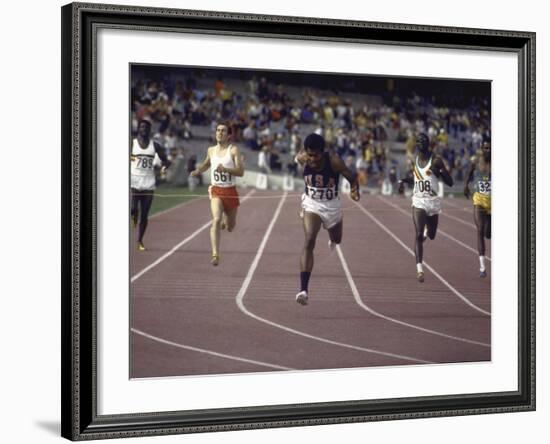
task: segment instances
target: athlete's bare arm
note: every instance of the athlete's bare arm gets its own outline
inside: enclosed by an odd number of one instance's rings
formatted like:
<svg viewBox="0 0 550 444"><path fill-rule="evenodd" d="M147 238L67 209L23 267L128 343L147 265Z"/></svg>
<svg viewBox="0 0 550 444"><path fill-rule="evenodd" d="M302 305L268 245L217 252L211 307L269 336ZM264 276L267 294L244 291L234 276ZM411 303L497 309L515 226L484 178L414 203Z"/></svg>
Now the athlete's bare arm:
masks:
<svg viewBox="0 0 550 444"><path fill-rule="evenodd" d="M307 154L303 148L296 154L295 159L295 161L302 166L305 165L307 158Z"/></svg>
<svg viewBox="0 0 550 444"><path fill-rule="evenodd" d="M216 171L221 172L225 172L230 174L234 176L241 177L244 175L244 167L243 156L237 146L232 145L230 153L233 159L235 166L234 168L227 168L220 164L216 169Z"/></svg>
<svg viewBox="0 0 550 444"><path fill-rule="evenodd" d="M398 180L399 187L398 189L399 193L403 193L404 189L404 185L406 184L411 187L414 185L414 176L413 167L411 166L408 170L406 176Z"/></svg>
<svg viewBox="0 0 550 444"><path fill-rule="evenodd" d="M209 147L205 158L201 164L193 171L189 174L194 177L195 177L209 169L211 165L210 158L210 152L212 148L213 147Z"/></svg>
<svg viewBox="0 0 550 444"><path fill-rule="evenodd" d="M168 168L171 164L171 162L167 157L164 149L159 143L155 142L153 142L156 154L158 155L162 162L162 168L164 169Z"/></svg>
<svg viewBox="0 0 550 444"><path fill-rule="evenodd" d="M331 154L330 159L331 165L333 170L339 173L349 181L351 187L350 196L353 200L358 201L360 197L359 190L359 185L357 180L357 176L351 171L347 167L341 158L336 154Z"/></svg>
<svg viewBox="0 0 550 444"><path fill-rule="evenodd" d="M445 166L441 157L437 156L433 160L430 170L435 174L437 178L441 178L445 184L449 186L453 186L454 181L453 180Z"/></svg>
<svg viewBox="0 0 550 444"><path fill-rule="evenodd" d="M470 196L469 184L473 179L474 172L477 166L477 158L473 158L470 167L468 174L467 174L464 186L464 194L469 200Z"/></svg>

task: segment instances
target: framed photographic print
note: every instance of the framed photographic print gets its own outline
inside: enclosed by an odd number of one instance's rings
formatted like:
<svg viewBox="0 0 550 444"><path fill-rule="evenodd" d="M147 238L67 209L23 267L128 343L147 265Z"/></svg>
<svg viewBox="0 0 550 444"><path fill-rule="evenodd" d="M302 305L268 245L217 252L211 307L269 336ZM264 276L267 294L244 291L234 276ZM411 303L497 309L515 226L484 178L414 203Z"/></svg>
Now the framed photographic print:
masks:
<svg viewBox="0 0 550 444"><path fill-rule="evenodd" d="M535 409L535 37L534 33L106 5L73 3L62 7L62 146L63 258L62 285L62 436L77 440L521 411Z"/></svg>

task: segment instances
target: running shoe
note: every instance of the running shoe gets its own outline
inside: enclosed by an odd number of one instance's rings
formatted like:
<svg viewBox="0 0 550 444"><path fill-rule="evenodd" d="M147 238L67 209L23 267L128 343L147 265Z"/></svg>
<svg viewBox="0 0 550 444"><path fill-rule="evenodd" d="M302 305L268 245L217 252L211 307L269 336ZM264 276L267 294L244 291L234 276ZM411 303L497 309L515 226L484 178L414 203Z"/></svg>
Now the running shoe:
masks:
<svg viewBox="0 0 550 444"><path fill-rule="evenodd" d="M488 275L487 274L486 270L480 270L480 275L479 273L480 278L484 278Z"/></svg>
<svg viewBox="0 0 550 444"><path fill-rule="evenodd" d="M308 295L306 291L300 291L296 296L296 302L302 305L307 305L308 303Z"/></svg>
<svg viewBox="0 0 550 444"><path fill-rule="evenodd" d="M211 262L211 263L213 266L217 266L219 263L219 255L212 255Z"/></svg>
<svg viewBox="0 0 550 444"><path fill-rule="evenodd" d="M422 272L417 272L417 278L418 282L423 283L424 281L424 273Z"/></svg>
<svg viewBox="0 0 550 444"><path fill-rule="evenodd" d="M333 252L335 249L337 244L330 239L329 238L328 245L330 252Z"/></svg>
<svg viewBox="0 0 550 444"><path fill-rule="evenodd" d="M146 249L143 243L144 242L138 242L138 250L141 251L145 251Z"/></svg>

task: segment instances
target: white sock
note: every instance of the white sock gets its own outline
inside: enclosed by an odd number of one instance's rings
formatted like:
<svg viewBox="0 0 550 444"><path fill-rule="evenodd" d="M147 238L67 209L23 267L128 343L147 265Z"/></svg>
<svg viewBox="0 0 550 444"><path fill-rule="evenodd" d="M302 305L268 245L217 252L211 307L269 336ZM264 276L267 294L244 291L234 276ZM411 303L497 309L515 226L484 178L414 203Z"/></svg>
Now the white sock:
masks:
<svg viewBox="0 0 550 444"><path fill-rule="evenodd" d="M423 272L422 263L418 263L416 264L417 268L417 272L419 273Z"/></svg>
<svg viewBox="0 0 550 444"><path fill-rule="evenodd" d="M480 267L480 271L485 271L485 257L483 256L479 256Z"/></svg>

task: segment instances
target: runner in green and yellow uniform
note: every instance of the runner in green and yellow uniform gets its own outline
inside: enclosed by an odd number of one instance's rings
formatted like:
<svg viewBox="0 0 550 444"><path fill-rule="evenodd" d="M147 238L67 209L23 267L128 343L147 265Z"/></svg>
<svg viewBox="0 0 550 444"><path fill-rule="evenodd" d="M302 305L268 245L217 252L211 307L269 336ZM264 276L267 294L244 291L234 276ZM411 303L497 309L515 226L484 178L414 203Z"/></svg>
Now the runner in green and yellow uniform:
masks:
<svg viewBox="0 0 550 444"><path fill-rule="evenodd" d="M491 142L489 138L485 138L482 143L480 153L473 158L470 170L467 176L464 189L464 193L467 198L470 198L469 182L474 182L474 191L472 198L474 209L474 219L477 229L477 242L480 266L480 277L484 278L488 275L485 266L485 239L491 239Z"/></svg>

